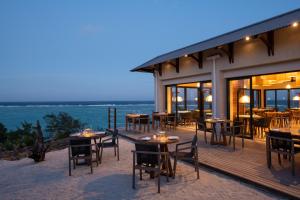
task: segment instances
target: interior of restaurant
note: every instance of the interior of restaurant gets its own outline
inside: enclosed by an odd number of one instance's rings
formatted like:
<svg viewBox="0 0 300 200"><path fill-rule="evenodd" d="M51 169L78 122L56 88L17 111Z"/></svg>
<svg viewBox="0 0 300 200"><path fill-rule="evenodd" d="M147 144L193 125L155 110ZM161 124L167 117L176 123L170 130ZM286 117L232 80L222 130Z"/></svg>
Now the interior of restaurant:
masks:
<svg viewBox="0 0 300 200"><path fill-rule="evenodd" d="M232 120L236 120L243 121L246 126L246 137L262 140L265 140L265 132L271 128L297 128L300 124L300 80L300 72L290 72L288 73L282 73L254 76L233 80L229 80L228 97L229 110L228 117Z"/></svg>
<svg viewBox="0 0 300 200"><path fill-rule="evenodd" d="M168 113L176 113L177 119L178 124L187 126L192 125L194 121L198 119L201 116L212 117L212 82L194 82L192 83L188 83L166 86L166 107Z"/></svg>
<svg viewBox="0 0 300 200"><path fill-rule="evenodd" d="M265 140L265 132L271 128L296 128L300 127L300 72L283 73L252 76L228 80L227 97L228 108L227 119L242 121L245 125L245 137L261 140ZM209 80L205 82L198 82L173 85L166 86L166 107L168 113L176 113L178 125L192 125L194 121L200 117L209 118L212 116L212 84Z"/></svg>

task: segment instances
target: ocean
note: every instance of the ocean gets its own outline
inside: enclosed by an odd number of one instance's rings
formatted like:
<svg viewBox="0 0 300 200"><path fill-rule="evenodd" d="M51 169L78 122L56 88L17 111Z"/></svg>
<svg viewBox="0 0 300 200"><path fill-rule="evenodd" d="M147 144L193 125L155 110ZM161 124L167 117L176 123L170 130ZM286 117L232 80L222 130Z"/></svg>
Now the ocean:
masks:
<svg viewBox="0 0 300 200"><path fill-rule="evenodd" d="M48 114L57 114L60 112L65 112L69 114L73 117L80 120L81 122L86 123L86 127L94 129L103 129L107 128L108 124L108 118L107 111L109 107L116 108L117 112L117 127L125 127L125 115L128 113L140 113L151 114L154 109L154 101L91 101L89 102L22 102L14 103L10 102L0 103L0 122L5 125L6 128L10 130L15 130L21 123L25 121L30 123L34 123L38 120L40 121L42 126L45 127L45 122L43 117Z"/></svg>

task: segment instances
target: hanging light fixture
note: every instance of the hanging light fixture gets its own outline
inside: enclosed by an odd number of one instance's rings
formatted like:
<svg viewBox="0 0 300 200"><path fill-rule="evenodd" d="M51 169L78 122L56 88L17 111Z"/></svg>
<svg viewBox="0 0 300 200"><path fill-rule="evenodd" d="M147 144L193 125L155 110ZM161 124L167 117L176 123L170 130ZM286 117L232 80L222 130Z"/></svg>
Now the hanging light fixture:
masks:
<svg viewBox="0 0 300 200"><path fill-rule="evenodd" d="M294 101L300 101L300 96L298 95L295 96L291 99Z"/></svg>
<svg viewBox="0 0 300 200"><path fill-rule="evenodd" d="M241 103L245 104L250 103L250 97L246 95L243 95L243 96L239 98L239 103Z"/></svg>
<svg viewBox="0 0 300 200"><path fill-rule="evenodd" d="M208 95L205 99L206 102L212 102L212 95Z"/></svg>
<svg viewBox="0 0 300 200"><path fill-rule="evenodd" d="M198 101L198 98L196 97L193 99L196 101Z"/></svg>

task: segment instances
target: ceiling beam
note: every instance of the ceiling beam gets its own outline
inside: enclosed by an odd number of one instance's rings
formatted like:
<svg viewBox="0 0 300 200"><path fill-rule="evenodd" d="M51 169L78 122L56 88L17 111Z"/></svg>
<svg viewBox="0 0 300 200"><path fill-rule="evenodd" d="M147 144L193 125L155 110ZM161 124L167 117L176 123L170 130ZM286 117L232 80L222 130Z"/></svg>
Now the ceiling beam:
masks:
<svg viewBox="0 0 300 200"><path fill-rule="evenodd" d="M172 61L166 62L171 65L176 69L176 73L179 73L179 58L176 58L175 61L175 63L171 62Z"/></svg>
<svg viewBox="0 0 300 200"><path fill-rule="evenodd" d="M198 64L199 69L202 69L203 67L203 60L202 62L203 58L203 53L202 52L198 52L197 54L198 56L197 57L192 54L188 55L188 57L190 57L194 59Z"/></svg>
<svg viewBox="0 0 300 200"><path fill-rule="evenodd" d="M230 64L233 63L234 63L234 43L229 43L229 44L222 46L217 47L217 49L218 49L229 57L228 58Z"/></svg>
<svg viewBox="0 0 300 200"><path fill-rule="evenodd" d="M268 54L268 56L274 56L274 31L270 31L266 33L266 37L263 37L263 35L259 36L259 38L267 48Z"/></svg>

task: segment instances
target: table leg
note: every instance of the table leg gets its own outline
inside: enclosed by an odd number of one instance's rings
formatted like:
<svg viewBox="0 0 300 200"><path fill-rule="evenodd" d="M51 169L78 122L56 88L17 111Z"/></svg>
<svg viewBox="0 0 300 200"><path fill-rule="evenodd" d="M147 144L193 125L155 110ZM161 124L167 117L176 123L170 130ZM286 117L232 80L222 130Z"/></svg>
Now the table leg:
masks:
<svg viewBox="0 0 300 200"><path fill-rule="evenodd" d="M168 163L168 167L169 175L168 173L169 177L173 177L173 171L171 163L171 161L170 156L167 161ZM168 149L168 148L167 144L161 144L160 147L161 147L161 151L164 152L169 152ZM164 171L166 168L166 167L163 163L162 168Z"/></svg>
<svg viewBox="0 0 300 200"><path fill-rule="evenodd" d="M152 128L154 131L155 124L154 115L152 113Z"/></svg>

